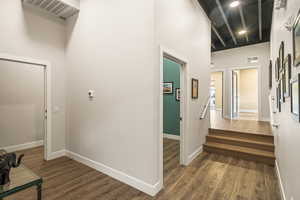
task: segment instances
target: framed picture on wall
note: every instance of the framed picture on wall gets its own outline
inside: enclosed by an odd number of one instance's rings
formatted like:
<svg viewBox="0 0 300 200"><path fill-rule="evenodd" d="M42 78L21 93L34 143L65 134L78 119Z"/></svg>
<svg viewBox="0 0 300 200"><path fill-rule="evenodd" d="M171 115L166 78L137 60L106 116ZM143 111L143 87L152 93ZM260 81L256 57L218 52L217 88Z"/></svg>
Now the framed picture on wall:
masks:
<svg viewBox="0 0 300 200"><path fill-rule="evenodd" d="M280 45L279 52L279 71L280 73L283 69L284 59L284 42L282 41Z"/></svg>
<svg viewBox="0 0 300 200"><path fill-rule="evenodd" d="M270 59L269 68L269 89L272 89L272 62Z"/></svg>
<svg viewBox="0 0 300 200"><path fill-rule="evenodd" d="M193 78L192 79L192 99L198 99L198 88L199 84L198 86L198 80Z"/></svg>
<svg viewBox="0 0 300 200"><path fill-rule="evenodd" d="M173 94L173 82L164 82L163 85L163 93L166 94Z"/></svg>
<svg viewBox="0 0 300 200"><path fill-rule="evenodd" d="M278 81L279 79L279 58L277 58L275 62L275 80Z"/></svg>
<svg viewBox="0 0 300 200"><path fill-rule="evenodd" d="M277 100L276 98L277 102L277 108L279 112L281 112L281 108L280 95L280 87L278 84L278 87L276 89L276 94Z"/></svg>
<svg viewBox="0 0 300 200"><path fill-rule="evenodd" d="M180 88L176 88L175 91L175 95L176 101L180 101Z"/></svg>
<svg viewBox="0 0 300 200"><path fill-rule="evenodd" d="M284 91L284 82L282 78L281 77L280 84L280 102L283 103L285 102Z"/></svg>
<svg viewBox="0 0 300 200"><path fill-rule="evenodd" d="M300 64L300 9L299 11L293 26L293 63L295 67L299 66Z"/></svg>
<svg viewBox="0 0 300 200"><path fill-rule="evenodd" d="M291 54L287 54L289 55L285 58L283 67L284 73L283 80L284 78L284 95L285 97L289 97L290 95L290 88L291 72Z"/></svg>
<svg viewBox="0 0 300 200"><path fill-rule="evenodd" d="M291 112L293 116L294 119L300 122L300 116L299 118L300 108L299 106L300 102L299 94L300 92L300 74L296 74L298 75L292 80L291 81Z"/></svg>

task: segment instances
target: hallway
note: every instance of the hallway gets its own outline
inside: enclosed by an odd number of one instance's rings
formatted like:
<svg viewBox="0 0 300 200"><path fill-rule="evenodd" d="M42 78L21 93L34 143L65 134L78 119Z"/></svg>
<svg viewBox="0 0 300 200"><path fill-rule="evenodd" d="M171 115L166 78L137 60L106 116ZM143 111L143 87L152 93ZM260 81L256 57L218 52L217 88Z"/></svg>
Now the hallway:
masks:
<svg viewBox="0 0 300 200"><path fill-rule="evenodd" d="M189 166L185 167L179 165L179 142L175 140L164 139L164 189L155 197L151 197L131 187L95 170L66 157L62 157L48 162L43 161L42 148L29 149L18 153L25 153L24 164L39 175L44 177L43 192L43 200L110 200L114 199L125 200L172 200L176 199L181 200L241 200L280 200L280 196L277 179L273 167L259 163L246 161L230 157L215 154L203 153L198 156ZM5 199L6 200L35 200L35 189L31 189Z"/></svg>

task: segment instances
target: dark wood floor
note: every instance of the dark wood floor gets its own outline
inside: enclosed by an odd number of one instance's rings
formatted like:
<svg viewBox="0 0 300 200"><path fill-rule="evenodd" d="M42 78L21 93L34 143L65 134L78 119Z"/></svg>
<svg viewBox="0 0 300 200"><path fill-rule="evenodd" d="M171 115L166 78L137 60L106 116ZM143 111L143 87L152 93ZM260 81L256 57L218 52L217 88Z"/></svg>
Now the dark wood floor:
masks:
<svg viewBox="0 0 300 200"><path fill-rule="evenodd" d="M23 151L26 155L24 161L25 165L44 178L43 193L43 200L150 200L154 199L159 200L241 200L279 200L280 197L277 180L273 168L267 165L237 159L215 154L202 153L187 167L183 167L179 165L179 142L165 139L164 144L164 182L165 188L155 197L151 197L131 187L66 157L59 158L48 162L43 161L42 153L43 149L37 148ZM35 189L30 189L6 199L13 200L31 200L35 199Z"/></svg>

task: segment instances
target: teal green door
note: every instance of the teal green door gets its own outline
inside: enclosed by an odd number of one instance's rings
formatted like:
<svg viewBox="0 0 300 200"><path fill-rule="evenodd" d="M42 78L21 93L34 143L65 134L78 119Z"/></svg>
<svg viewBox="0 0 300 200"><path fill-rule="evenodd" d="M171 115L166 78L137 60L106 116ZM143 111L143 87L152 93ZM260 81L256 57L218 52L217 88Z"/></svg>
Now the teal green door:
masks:
<svg viewBox="0 0 300 200"><path fill-rule="evenodd" d="M181 65L173 61L166 58L164 58L163 63L163 78L164 82L173 82L173 93L171 94L164 94L163 97L163 129L164 133L169 134L176 135L180 136L180 102L176 100L176 88L180 88L180 71Z"/></svg>

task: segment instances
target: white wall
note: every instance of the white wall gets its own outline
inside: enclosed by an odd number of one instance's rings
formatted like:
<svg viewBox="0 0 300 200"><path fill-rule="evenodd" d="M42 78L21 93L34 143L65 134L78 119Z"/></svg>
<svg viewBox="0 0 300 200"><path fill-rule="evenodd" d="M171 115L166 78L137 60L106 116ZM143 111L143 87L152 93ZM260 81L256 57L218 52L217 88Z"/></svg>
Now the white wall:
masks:
<svg viewBox="0 0 300 200"><path fill-rule="evenodd" d="M231 90L231 75L230 68L259 66L260 70L258 75L259 83L258 89L259 97L258 103L259 115L259 120L269 120L270 116L269 111L269 106L268 97L269 93L268 78L268 70L270 58L270 43L270 42L253 45L237 48L227 50L219 51L212 53L212 60L213 66L212 70L222 69L226 69L224 74L225 79L224 106L224 113L226 117L230 116L231 110L231 96L230 98ZM250 64L247 59L255 56L259 56L259 62Z"/></svg>
<svg viewBox="0 0 300 200"><path fill-rule="evenodd" d="M0 148L29 143L36 142L44 139L44 111L45 107L44 102L44 67L35 65L0 60L0 84L1 88L0 97L0 129L1 135L0 144Z"/></svg>
<svg viewBox="0 0 300 200"><path fill-rule="evenodd" d="M286 102L282 106L282 112L275 114L275 121L279 122L280 125L278 129L273 129L276 141L275 140L276 150L276 156L279 168L286 197L287 200L291 200L291 196L295 200L300 199L300 190L299 192L300 184L299 180L300 176L299 170L300 162L299 152L300 136L300 125L298 121L293 120L290 112L290 98L286 98ZM285 45L285 55L286 57L289 53L293 55L292 46L293 46L292 39L292 33L287 31L283 26L290 16L296 16L300 7L300 0L288 0L287 3L287 8L278 10L274 10L273 17L272 29L271 34L271 56L273 63L273 73L274 75L274 65L275 61L278 56L278 52L281 41L284 41ZM300 67L296 68L292 66L292 77L300 72ZM275 96L276 95L275 90L277 83L276 84L273 76L273 82L272 95Z"/></svg>
<svg viewBox="0 0 300 200"><path fill-rule="evenodd" d="M68 41L66 49L67 67L67 93L68 115L67 119L68 129L67 146L69 150L120 172L149 185L154 185L157 181L157 170L158 161L155 147L157 134L154 101L155 84L153 79L157 76L154 64L154 6L153 1L146 0L120 1L113 0L109 1L88 0L81 2L81 10L78 17L71 19L68 24ZM95 97L91 102L87 96L89 88L95 90Z"/></svg>
<svg viewBox="0 0 300 200"><path fill-rule="evenodd" d="M52 65L52 105L59 108L58 112L54 113L52 116L52 129L53 133L52 144L52 151L57 151L65 148L65 66L64 53L65 33L65 29L64 25L57 21L55 21L44 15L26 8L23 8L20 0L1 0L0 13L0 53L5 53L23 57L28 57L37 59L48 60Z"/></svg>
<svg viewBox="0 0 300 200"><path fill-rule="evenodd" d="M67 102L68 106L67 115L67 149L79 157L93 161L96 165L114 172L113 176L136 187L140 184L152 187L159 183L159 156L158 147L159 127L160 67L159 62L160 44L172 49L189 59L189 77L199 78L200 92L200 98L195 101L189 100L189 126L188 139L189 147L188 151L189 155L201 146L208 131L208 120L199 122L200 107L209 93L210 33L210 23L195 1L176 0L171 4L167 1L134 0L129 3L115 0L106 2L94 0L81 1L81 10L78 17L75 17L68 22L66 55L67 63ZM90 102L87 93L89 89L95 90L95 98ZM122 179L122 175L126 175L127 179Z"/></svg>
<svg viewBox="0 0 300 200"><path fill-rule="evenodd" d="M186 120L188 123L186 134L187 138L187 157L191 157L194 152L201 147L205 141L205 137L208 133L209 121L209 114L206 119L201 121L199 119L202 105L205 104L209 95L210 77L210 60L211 54L210 50L211 34L210 22L205 13L199 5L198 1L192 0L175 0L171 3L167 0L155 0L156 16L155 20L156 38L156 52L158 52L159 44L183 57L188 60L187 67L188 84L187 89L188 116ZM199 79L199 98L195 100L191 100L191 78ZM159 74L159 68L156 68L156 74ZM155 79L156 83L159 83L159 79ZM155 57L158 62L160 57ZM156 95L160 95L157 92Z"/></svg>

